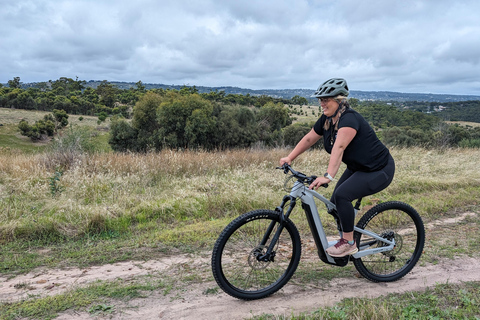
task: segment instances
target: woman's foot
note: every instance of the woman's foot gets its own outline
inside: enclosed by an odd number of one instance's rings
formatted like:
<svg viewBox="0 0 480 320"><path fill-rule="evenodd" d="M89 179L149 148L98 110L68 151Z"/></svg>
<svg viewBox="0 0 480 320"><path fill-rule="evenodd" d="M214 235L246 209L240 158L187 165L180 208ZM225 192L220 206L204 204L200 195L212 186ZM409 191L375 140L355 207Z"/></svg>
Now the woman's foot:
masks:
<svg viewBox="0 0 480 320"><path fill-rule="evenodd" d="M333 246L329 247L326 251L330 256L335 257L342 257L353 254L359 251L358 250L358 249L355 242L353 244L349 244L349 243L346 239L342 238Z"/></svg>

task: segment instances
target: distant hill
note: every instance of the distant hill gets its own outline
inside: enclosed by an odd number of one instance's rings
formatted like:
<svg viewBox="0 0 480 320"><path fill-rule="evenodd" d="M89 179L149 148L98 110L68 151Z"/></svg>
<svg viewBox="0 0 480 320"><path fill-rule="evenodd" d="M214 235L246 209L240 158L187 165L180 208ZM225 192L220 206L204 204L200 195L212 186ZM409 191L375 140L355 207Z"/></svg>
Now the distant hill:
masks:
<svg viewBox="0 0 480 320"><path fill-rule="evenodd" d="M349 96L361 100L394 101L400 102L407 101L432 102L452 102L480 100L480 96L468 95L435 94L427 93L407 93L384 91L358 91L352 90ZM264 95L273 96L271 97L289 99L297 95L309 99L314 92L312 89L269 89L255 90L229 86L219 87L215 87L195 86L200 93L207 93L213 91L223 91L227 94L236 94L257 96ZM185 85L170 85L162 84L142 83L148 89L155 89L159 88L180 90ZM117 82L111 81L110 83L121 89L128 89L136 86L136 82ZM87 87L95 88L103 81L91 80L86 83ZM23 88L33 87L37 83L22 83Z"/></svg>
<svg viewBox="0 0 480 320"><path fill-rule="evenodd" d="M452 102L476 100L480 100L480 96L421 93L407 93L383 91L358 91L352 90L349 96L361 100L399 101L445 102ZM223 91L227 94L240 94L245 95L249 94L253 96L267 95L277 98L284 98L289 99L297 95L309 99L314 92L312 89L269 89L255 90L229 86L219 87L215 87L195 86L200 93L207 93L213 91ZM170 85L160 84L142 83L148 89L153 89L157 88L170 89L181 89L184 85ZM123 82L109 82L121 89L127 89L135 86L135 83ZM87 82L87 86L91 86L95 88L102 81L92 81Z"/></svg>

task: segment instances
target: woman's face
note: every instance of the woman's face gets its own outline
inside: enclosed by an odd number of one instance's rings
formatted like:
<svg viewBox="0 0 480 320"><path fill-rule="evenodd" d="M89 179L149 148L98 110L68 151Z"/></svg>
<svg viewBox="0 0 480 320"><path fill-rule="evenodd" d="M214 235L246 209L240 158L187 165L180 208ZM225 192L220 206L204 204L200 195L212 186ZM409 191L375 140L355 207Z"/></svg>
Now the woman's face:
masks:
<svg viewBox="0 0 480 320"><path fill-rule="evenodd" d="M328 117L330 117L334 115L339 106L339 103L334 100L333 98L329 97L327 98L319 98L319 99L323 114L324 114Z"/></svg>

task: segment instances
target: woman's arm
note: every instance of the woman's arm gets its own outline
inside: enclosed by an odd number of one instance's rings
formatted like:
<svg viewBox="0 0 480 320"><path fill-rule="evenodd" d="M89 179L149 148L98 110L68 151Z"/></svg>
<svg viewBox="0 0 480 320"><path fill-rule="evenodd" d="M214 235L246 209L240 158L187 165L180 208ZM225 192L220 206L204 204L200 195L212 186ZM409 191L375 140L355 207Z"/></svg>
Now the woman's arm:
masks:
<svg viewBox="0 0 480 320"><path fill-rule="evenodd" d="M281 159L280 160L280 165L283 165L285 163L291 164L292 161L305 151L315 144L322 136L318 135L314 130L315 129L311 129L311 131L304 136L298 143L296 146L288 156Z"/></svg>

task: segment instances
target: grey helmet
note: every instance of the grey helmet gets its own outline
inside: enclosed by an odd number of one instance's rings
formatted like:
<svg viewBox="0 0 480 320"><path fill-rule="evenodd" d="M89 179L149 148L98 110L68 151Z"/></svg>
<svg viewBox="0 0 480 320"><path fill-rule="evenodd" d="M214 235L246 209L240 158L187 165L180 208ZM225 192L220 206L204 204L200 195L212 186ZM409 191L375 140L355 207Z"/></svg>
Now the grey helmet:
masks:
<svg viewBox="0 0 480 320"><path fill-rule="evenodd" d="M348 86L346 80L342 78L333 78L326 81L319 86L317 90L312 97L320 98L323 97L334 97L339 95L348 96L349 92Z"/></svg>

